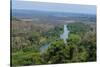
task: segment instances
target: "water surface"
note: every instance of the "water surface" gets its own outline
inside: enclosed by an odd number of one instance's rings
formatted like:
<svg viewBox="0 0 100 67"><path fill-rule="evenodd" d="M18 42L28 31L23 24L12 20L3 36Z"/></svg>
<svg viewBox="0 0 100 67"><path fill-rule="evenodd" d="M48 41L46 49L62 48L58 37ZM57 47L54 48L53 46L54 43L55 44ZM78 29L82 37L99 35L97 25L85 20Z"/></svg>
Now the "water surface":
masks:
<svg viewBox="0 0 100 67"><path fill-rule="evenodd" d="M67 41L66 41L68 37L69 33L69 31L66 24L65 26L64 24L64 33L60 35L60 38L64 40L64 43L67 43Z"/></svg>
<svg viewBox="0 0 100 67"><path fill-rule="evenodd" d="M42 52L46 52L45 51L51 44L52 43L57 40L62 39L63 39L65 44L67 43L67 39L69 34L69 29L68 31L67 25L64 25L64 30L63 34L60 35L60 38L57 39L52 41L52 42L49 43L44 45L41 47L40 46L40 51Z"/></svg>

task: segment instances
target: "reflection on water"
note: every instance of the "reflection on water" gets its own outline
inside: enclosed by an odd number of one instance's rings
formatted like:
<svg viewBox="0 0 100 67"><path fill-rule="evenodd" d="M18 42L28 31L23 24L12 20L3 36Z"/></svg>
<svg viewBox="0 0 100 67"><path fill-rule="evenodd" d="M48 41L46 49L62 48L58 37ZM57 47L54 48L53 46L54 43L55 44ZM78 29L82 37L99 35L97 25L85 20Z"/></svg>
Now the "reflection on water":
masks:
<svg viewBox="0 0 100 67"><path fill-rule="evenodd" d="M66 24L65 26L64 24L64 33L60 35L60 38L64 40L64 43L67 43L66 39L68 38L69 31Z"/></svg>
<svg viewBox="0 0 100 67"><path fill-rule="evenodd" d="M46 44L41 47L40 46L40 51L43 52L48 48L48 46L52 45L50 44L57 40L62 39L63 39L65 44L67 43L66 39L68 38L69 30L67 29L67 25L64 25L64 33L59 36L61 37L57 39L50 43Z"/></svg>

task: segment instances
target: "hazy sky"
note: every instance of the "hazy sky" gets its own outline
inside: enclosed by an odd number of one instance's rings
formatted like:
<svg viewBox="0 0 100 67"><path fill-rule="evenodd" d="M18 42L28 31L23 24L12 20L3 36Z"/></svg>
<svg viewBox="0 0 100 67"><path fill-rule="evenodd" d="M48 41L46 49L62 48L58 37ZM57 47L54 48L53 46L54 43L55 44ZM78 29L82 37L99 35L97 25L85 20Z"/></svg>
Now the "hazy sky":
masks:
<svg viewBox="0 0 100 67"><path fill-rule="evenodd" d="M33 10L31 9L38 10L51 11L65 12L79 13L93 14L96 14L96 6L92 5L82 5L72 4L68 4L54 3L48 3L42 2L28 1L24 1L16 0L12 0L12 8L15 9L28 9Z"/></svg>

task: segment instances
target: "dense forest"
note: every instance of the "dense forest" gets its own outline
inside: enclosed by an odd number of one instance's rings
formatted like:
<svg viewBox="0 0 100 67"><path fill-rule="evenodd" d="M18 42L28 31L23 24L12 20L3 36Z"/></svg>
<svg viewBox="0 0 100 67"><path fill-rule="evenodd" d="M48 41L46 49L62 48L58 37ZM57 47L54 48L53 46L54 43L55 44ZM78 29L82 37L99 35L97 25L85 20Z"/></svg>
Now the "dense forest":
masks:
<svg viewBox="0 0 100 67"><path fill-rule="evenodd" d="M65 44L63 40L63 39L58 38L61 36L59 35L63 33L63 25L62 23L53 23L38 21L24 21L20 19L16 19L15 17L12 17L12 21L11 38L12 41L11 46L11 65L14 66L20 66L31 65L48 64L68 63L85 62L89 62L96 61L96 23L85 23L81 22L65 23L64 24L67 24L68 29L70 32L69 36L68 34L68 39L66 39L67 43ZM41 52L40 48L44 45L50 43L52 44L43 52Z"/></svg>

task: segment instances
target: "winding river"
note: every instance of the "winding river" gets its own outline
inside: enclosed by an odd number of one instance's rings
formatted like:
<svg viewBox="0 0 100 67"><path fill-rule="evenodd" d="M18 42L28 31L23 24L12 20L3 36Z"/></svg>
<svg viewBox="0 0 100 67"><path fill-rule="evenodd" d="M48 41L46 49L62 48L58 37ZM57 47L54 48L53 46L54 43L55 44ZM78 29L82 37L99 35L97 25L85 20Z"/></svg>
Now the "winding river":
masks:
<svg viewBox="0 0 100 67"><path fill-rule="evenodd" d="M64 33L60 35L60 38L64 40L64 43L67 43L66 39L68 38L69 31L66 24L65 26L64 24Z"/></svg>
<svg viewBox="0 0 100 67"><path fill-rule="evenodd" d="M69 29L68 31L67 25L64 25L64 30L63 34L60 35L60 38L57 39L53 41L53 42L60 39L63 39L65 44L67 43L66 38L67 40L69 33ZM51 43L43 45L44 46L40 47L40 51L43 52L50 46L52 42Z"/></svg>

